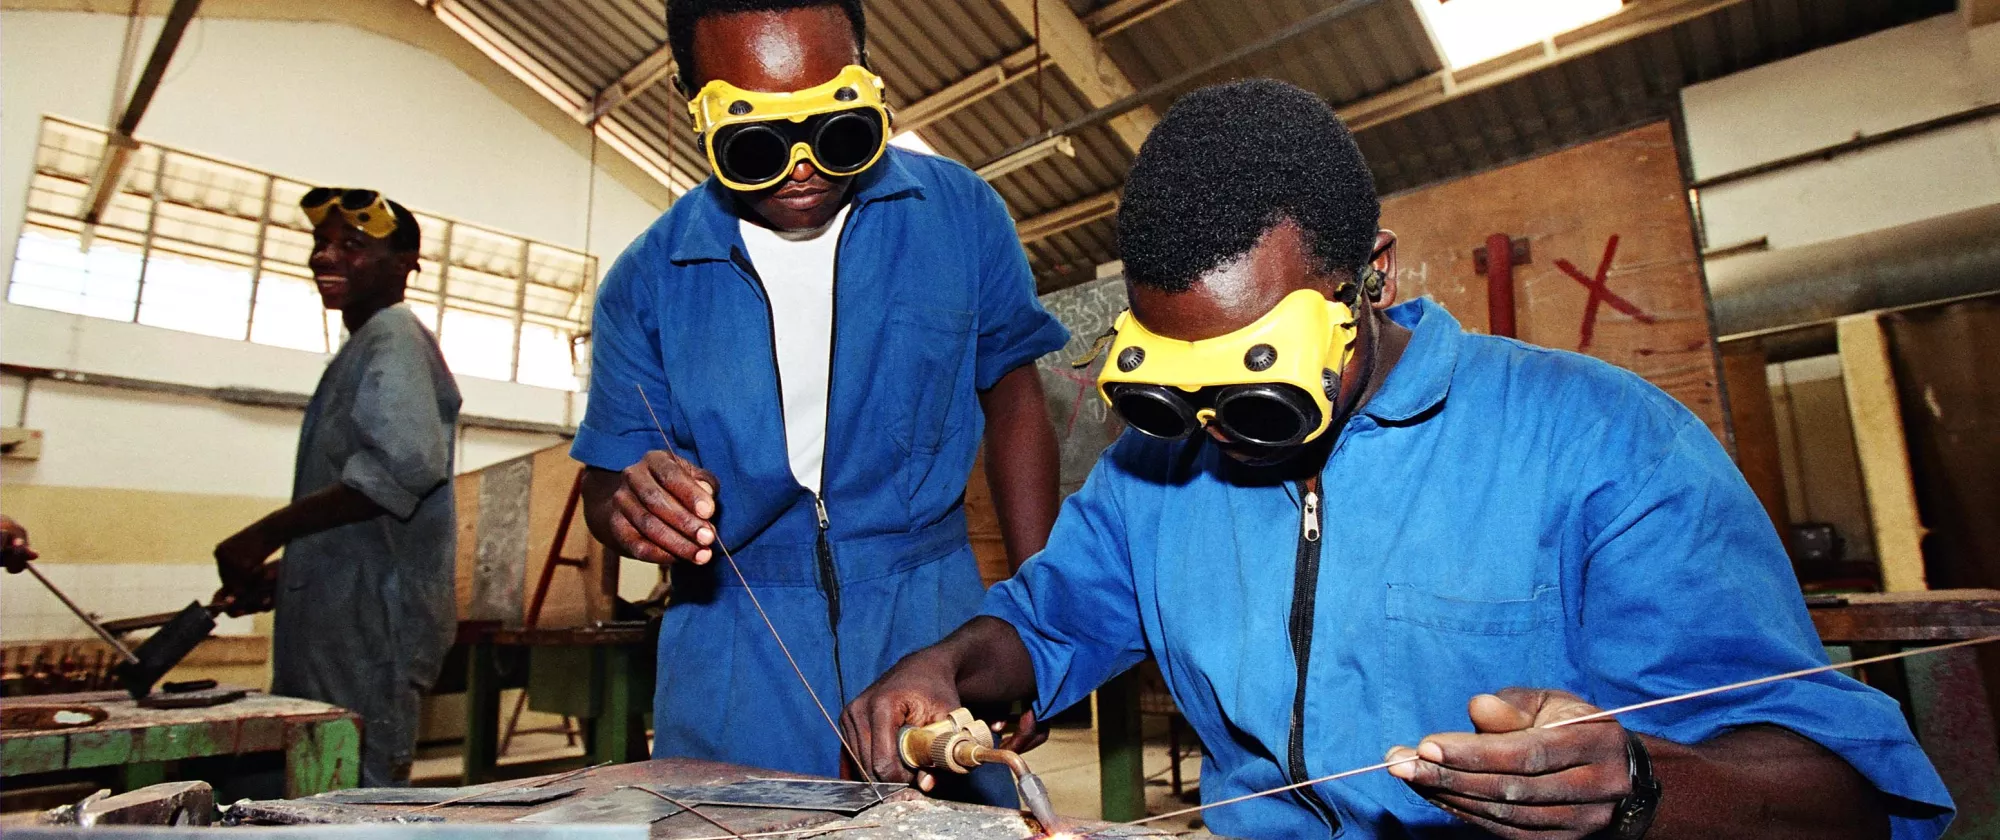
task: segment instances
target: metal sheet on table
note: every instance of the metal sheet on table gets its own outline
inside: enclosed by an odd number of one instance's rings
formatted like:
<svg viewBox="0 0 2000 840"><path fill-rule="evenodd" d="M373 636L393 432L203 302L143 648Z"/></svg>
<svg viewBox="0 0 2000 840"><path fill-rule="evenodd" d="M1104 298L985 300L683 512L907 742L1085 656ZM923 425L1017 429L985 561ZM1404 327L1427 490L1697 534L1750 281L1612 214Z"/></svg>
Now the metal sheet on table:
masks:
<svg viewBox="0 0 2000 840"><path fill-rule="evenodd" d="M581 785L528 787L495 789L479 794L476 788L460 787L364 788L349 789L318 794L313 799L343 804L370 805L432 805L449 801L454 805L528 806L542 804L571 795L583 789Z"/></svg>
<svg viewBox="0 0 2000 840"><path fill-rule="evenodd" d="M681 786L649 785L645 787L691 805L716 805L823 811L854 815L880 802L882 798L905 789L904 785L876 784L872 791L867 783L825 780L751 779L725 785L705 786Z"/></svg>
<svg viewBox="0 0 2000 840"><path fill-rule="evenodd" d="M600 824L647 825L679 813L684 809L642 790L621 788L603 794L576 799L551 808L518 818L513 822L532 824Z"/></svg>

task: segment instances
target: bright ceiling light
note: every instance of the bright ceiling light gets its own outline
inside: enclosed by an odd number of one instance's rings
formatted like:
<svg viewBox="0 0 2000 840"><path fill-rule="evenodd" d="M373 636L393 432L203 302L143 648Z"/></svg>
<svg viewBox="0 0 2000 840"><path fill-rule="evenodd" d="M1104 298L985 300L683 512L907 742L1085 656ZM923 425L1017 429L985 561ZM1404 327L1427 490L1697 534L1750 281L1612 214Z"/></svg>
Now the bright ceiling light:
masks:
<svg viewBox="0 0 2000 840"><path fill-rule="evenodd" d="M923 138L914 131L906 131L891 137L890 144L911 151L932 155L939 154Z"/></svg>
<svg viewBox="0 0 2000 840"><path fill-rule="evenodd" d="M1463 68L1545 40L1613 15L1622 8L1623 0L1448 0L1418 0L1417 4L1443 51L1445 59L1452 69Z"/></svg>

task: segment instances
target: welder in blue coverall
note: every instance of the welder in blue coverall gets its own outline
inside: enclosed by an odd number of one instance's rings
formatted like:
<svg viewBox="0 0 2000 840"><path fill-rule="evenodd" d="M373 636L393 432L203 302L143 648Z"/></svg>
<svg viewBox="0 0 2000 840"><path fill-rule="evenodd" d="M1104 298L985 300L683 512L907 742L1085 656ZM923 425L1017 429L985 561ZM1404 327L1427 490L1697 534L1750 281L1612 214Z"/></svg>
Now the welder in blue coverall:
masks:
<svg viewBox="0 0 2000 840"><path fill-rule="evenodd" d="M1041 307L1009 213L994 190L958 162L891 148L881 81L866 69L860 0L674 0L668 4L670 42L714 176L685 195L629 247L608 273L597 303L589 404L571 453L589 467L583 488L592 532L631 558L672 565L672 590L660 637L654 752L829 776L841 772L841 747L830 717L901 656L936 641L974 615L983 593L961 502L982 435L1007 549L1017 564L1042 546L1056 513L1057 450L1033 360L1064 345L1068 333ZM825 708L817 709L751 602L755 593ZM1001 804L1015 801L1006 771L995 767L974 798ZM748 593L716 549L726 546L751 586ZM1034 731L1024 725L1009 739L1024 746Z"/></svg>
<svg viewBox="0 0 2000 840"><path fill-rule="evenodd" d="M1211 803L1415 754L1414 763L1207 810L1214 832L1245 837L1767 838L1936 837L1950 820L1952 803L1893 700L1843 675L1821 674L1552 730L1535 727L1597 711L1826 662L1771 523L1711 432L1683 406L1633 374L1582 356L1466 332L1433 301L1395 304L1394 235L1380 230L1372 177L1345 126L1315 95L1275 81L1247 81L1200 90L1178 102L1152 132L1132 168L1118 222L1130 301L1099 383L1130 427L1065 505L1045 551L989 593L980 618L900 663L847 710L844 723L877 772L902 779L890 740L900 725L929 723L963 702L1032 699L1038 712L1059 710L1148 655L1157 659L1177 704L1207 749L1201 795Z"/></svg>

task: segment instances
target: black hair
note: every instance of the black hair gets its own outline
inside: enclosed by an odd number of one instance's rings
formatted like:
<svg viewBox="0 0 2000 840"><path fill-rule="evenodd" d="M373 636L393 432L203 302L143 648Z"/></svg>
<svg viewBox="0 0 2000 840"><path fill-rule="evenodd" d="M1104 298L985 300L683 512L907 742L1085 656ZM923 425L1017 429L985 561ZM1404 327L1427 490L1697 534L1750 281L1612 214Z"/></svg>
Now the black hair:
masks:
<svg viewBox="0 0 2000 840"><path fill-rule="evenodd" d="M405 207L396 201L385 199L391 210L396 222L396 226L389 239L391 250L397 253L418 253L421 247L421 228L415 216Z"/></svg>
<svg viewBox="0 0 2000 840"><path fill-rule="evenodd" d="M838 6L848 18L858 53L866 64L866 28L862 0L667 0L666 15L669 48L677 66L677 79L685 96L696 92L696 70L693 59L693 49L696 26L701 19L716 15L749 12L785 11L826 6Z"/></svg>
<svg viewBox="0 0 2000 840"><path fill-rule="evenodd" d="M1187 291L1198 277L1249 251L1267 231L1287 218L1300 227L1321 273L1354 272L1370 260L1381 208L1371 173L1348 128L1325 101L1304 89L1271 79L1250 79L1205 87L1181 97L1149 134L1131 168L1117 218L1120 253L1129 280L1169 292Z"/></svg>

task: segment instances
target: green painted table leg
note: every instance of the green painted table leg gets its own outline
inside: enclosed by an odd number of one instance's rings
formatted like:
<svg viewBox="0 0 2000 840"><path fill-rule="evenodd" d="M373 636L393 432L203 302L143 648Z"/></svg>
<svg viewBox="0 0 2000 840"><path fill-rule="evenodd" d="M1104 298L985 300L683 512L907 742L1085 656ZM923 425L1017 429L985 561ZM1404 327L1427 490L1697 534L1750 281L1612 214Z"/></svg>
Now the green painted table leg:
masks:
<svg viewBox="0 0 2000 840"><path fill-rule="evenodd" d="M287 730L285 753L285 796L295 798L330 791L356 787L359 782L361 732L358 723L350 717L335 720L294 725Z"/></svg>
<svg viewBox="0 0 2000 840"><path fill-rule="evenodd" d="M123 765L119 770L120 783L125 791L131 791L148 786L165 782L167 778L167 766L164 761L134 763Z"/></svg>
<svg viewBox="0 0 2000 840"><path fill-rule="evenodd" d="M598 663L602 677L602 704L594 721L593 742L591 750L593 763L622 763L629 760L634 726L632 651L622 647L601 647L596 649Z"/></svg>
<svg viewBox="0 0 2000 840"><path fill-rule="evenodd" d="M464 749L464 784L477 784L497 779L498 739L500 708L499 676L496 671L494 647L490 642L480 641L472 644L468 653L465 708L466 718Z"/></svg>
<svg viewBox="0 0 2000 840"><path fill-rule="evenodd" d="M1146 815L1139 694L1140 681L1136 668L1102 685L1095 694L1096 723L1100 766L1102 819L1119 822L1137 819Z"/></svg>

